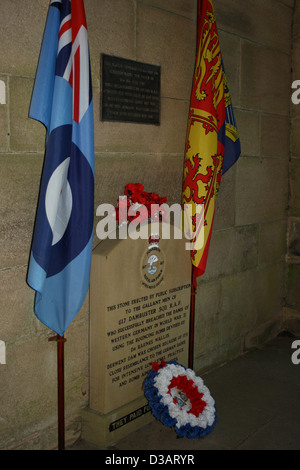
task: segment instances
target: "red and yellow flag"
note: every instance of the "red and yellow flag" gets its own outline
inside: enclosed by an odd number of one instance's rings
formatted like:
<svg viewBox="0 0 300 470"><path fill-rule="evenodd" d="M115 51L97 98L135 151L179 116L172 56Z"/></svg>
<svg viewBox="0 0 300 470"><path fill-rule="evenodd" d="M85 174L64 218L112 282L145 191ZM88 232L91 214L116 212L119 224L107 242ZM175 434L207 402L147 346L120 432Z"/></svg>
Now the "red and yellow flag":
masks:
<svg viewBox="0 0 300 470"><path fill-rule="evenodd" d="M216 22L212 0L198 0L198 21L196 59L190 105L185 153L182 203L192 205L192 223L193 231L198 240L191 251L194 286L197 278L205 272L214 217L216 199L221 181L222 174L236 161L240 154L240 145L229 92L224 71Z"/></svg>

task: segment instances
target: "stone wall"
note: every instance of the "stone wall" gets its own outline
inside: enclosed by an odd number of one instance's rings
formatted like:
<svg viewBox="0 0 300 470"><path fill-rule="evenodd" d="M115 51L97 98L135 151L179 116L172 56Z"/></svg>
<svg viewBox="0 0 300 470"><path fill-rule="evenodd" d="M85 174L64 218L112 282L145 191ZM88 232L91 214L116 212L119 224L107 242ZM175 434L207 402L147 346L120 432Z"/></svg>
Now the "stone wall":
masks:
<svg viewBox="0 0 300 470"><path fill-rule="evenodd" d="M289 160L289 123L291 84L291 31L294 0L214 0L224 60L241 138L242 155L238 163L224 176L217 204L214 230L206 274L199 280L196 307L195 369L199 371L229 360L280 331L284 296ZM183 159L189 102L195 56L196 0L85 0L90 45L95 117L95 144L96 178L95 206L105 202L114 204L128 182L141 182L147 191L154 191L168 198L169 203L180 202ZM45 130L41 124L28 119L28 111L48 5L45 0L26 0L26 11L23 0L0 0L1 30L0 80L5 84L4 102L0 100L0 244L0 339L6 343L6 365L0 365L0 449L55 449L57 436L56 344L48 341L51 331L40 323L33 314L34 293L25 282L44 151ZM161 126L101 122L99 118L100 86L100 56L102 52L140 61L161 65L162 76ZM66 332L65 363L66 442L72 442L79 437L81 429L80 410L88 405L88 298L82 309ZM299 220L299 205L296 201L298 188L297 143L295 139L291 170L291 193L290 224ZM290 308L300 310L296 289L292 290L292 280L297 280L297 265L290 262L288 272L290 278L288 302Z"/></svg>
<svg viewBox="0 0 300 470"><path fill-rule="evenodd" d="M288 240L287 263L286 288L286 305L284 309L284 316L283 320L284 328L295 334L299 334L300 326L300 222L300 192L299 188L300 162L300 143L299 130L300 116L299 95L298 91L300 87L298 83L295 83L296 88L292 89L291 112L291 120L290 163L289 168L290 176L289 197L288 220ZM295 6L292 35L292 83L296 82L300 79L300 68L299 64L300 54L300 36L299 32L300 18L300 7L299 2L295 2Z"/></svg>

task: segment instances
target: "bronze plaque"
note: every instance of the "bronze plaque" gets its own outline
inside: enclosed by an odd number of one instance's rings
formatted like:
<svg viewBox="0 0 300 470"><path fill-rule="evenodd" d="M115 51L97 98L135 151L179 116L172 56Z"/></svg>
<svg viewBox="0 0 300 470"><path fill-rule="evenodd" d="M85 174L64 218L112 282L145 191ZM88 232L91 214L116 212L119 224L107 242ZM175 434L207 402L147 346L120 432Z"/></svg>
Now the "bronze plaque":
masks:
<svg viewBox="0 0 300 470"><path fill-rule="evenodd" d="M160 125L160 66L135 61L113 56L102 54L101 95L101 119L104 121L110 121L127 122Z"/></svg>

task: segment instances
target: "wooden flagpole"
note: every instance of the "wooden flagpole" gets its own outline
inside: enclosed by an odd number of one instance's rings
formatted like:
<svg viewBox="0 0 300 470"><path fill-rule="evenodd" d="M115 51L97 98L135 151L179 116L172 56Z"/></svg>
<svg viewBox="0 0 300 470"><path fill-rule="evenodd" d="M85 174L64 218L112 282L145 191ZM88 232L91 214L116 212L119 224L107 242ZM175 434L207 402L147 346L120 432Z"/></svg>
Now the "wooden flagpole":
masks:
<svg viewBox="0 0 300 470"><path fill-rule="evenodd" d="M65 450L65 427L64 404L64 344L67 340L62 336L58 335L50 338L49 337L49 341L57 341L57 369L58 393L57 397L58 401L58 450Z"/></svg>
<svg viewBox="0 0 300 470"><path fill-rule="evenodd" d="M58 382L58 450L65 450L65 428L64 405L64 346L65 340L64 336L57 335L57 360Z"/></svg>
<svg viewBox="0 0 300 470"><path fill-rule="evenodd" d="M189 364L189 368L193 369L194 347L194 335L195 313L195 302L196 290L194 284L193 273L193 269L192 267L191 286L191 293L190 306L190 310L189 339L189 358L188 362Z"/></svg>

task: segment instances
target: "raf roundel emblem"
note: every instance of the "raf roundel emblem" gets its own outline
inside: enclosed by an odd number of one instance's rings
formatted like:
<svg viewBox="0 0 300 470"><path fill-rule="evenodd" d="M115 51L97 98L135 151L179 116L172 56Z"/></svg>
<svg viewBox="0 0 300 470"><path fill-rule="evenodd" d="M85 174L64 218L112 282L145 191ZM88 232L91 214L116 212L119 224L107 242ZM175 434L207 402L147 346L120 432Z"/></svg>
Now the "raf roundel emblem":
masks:
<svg viewBox="0 0 300 470"><path fill-rule="evenodd" d="M37 229L40 236L34 239L32 250L36 260L47 273L48 277L58 274L75 258L80 254L89 241L93 231L93 217L90 209L93 205L93 192L94 178L92 170L88 161L80 150L71 140L72 126L65 125L54 129L49 138L47 152L51 158L45 159L44 176L40 193L40 203L38 208ZM86 183L83 187L77 187L77 174L80 174ZM60 146L56 146L56 142L62 142Z"/></svg>

